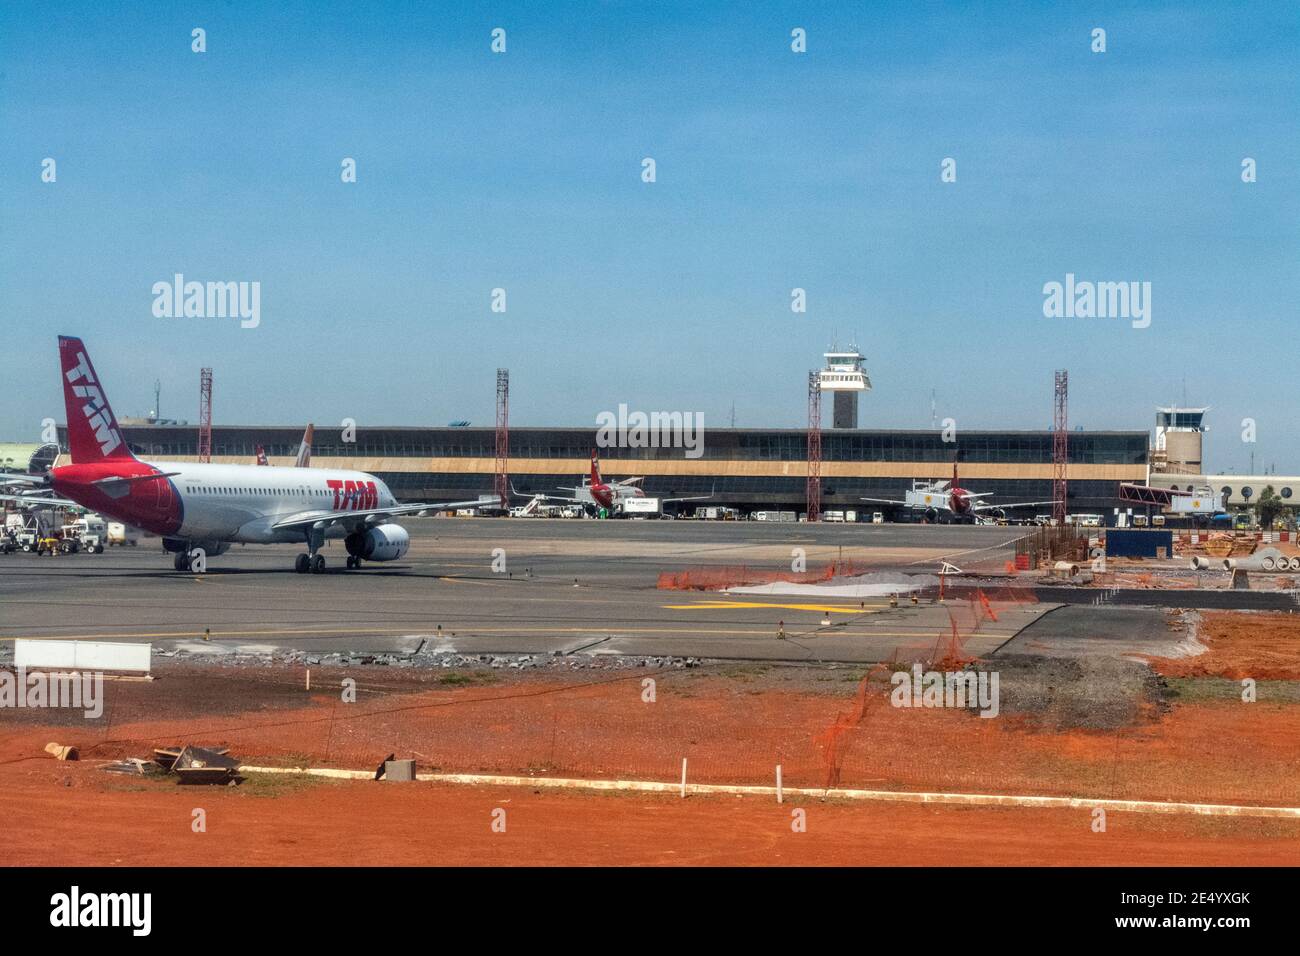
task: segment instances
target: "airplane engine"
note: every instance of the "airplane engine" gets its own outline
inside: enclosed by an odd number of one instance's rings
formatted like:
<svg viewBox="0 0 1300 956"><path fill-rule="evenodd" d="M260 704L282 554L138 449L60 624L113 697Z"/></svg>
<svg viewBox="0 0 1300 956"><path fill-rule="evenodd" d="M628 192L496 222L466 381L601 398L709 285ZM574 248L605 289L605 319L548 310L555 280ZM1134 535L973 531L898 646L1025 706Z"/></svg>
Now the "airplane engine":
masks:
<svg viewBox="0 0 1300 956"><path fill-rule="evenodd" d="M344 543L348 554L354 557L372 561L386 561L397 560L407 553L409 546L409 535L405 528L396 524L389 523L377 526L365 532L354 532L346 537Z"/></svg>

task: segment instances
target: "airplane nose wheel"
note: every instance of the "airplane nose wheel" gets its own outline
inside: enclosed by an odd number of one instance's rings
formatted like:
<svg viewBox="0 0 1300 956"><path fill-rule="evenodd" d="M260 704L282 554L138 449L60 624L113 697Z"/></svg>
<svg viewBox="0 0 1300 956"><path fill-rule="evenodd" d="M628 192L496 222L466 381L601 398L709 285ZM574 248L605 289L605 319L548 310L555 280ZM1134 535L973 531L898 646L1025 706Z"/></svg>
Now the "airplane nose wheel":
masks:
<svg viewBox="0 0 1300 956"><path fill-rule="evenodd" d="M178 572L186 572L189 568L189 560L186 552L176 552L174 559L174 570Z"/></svg>
<svg viewBox="0 0 1300 956"><path fill-rule="evenodd" d="M349 556L346 562L347 569L359 569L361 566L361 560L359 557Z"/></svg>

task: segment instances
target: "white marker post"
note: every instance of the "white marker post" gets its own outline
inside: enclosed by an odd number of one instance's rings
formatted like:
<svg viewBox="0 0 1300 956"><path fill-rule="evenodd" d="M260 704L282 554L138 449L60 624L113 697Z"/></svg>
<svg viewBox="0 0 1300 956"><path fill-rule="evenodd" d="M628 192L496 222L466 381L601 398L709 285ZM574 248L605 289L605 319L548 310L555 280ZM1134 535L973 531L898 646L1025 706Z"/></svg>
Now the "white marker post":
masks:
<svg viewBox="0 0 1300 956"><path fill-rule="evenodd" d="M686 798L687 773L687 758L683 757L682 762L681 793L681 798Z"/></svg>
<svg viewBox="0 0 1300 956"><path fill-rule="evenodd" d="M776 767L776 796L778 804L783 803L783 792L782 771L782 767L779 763Z"/></svg>
<svg viewBox="0 0 1300 956"><path fill-rule="evenodd" d="M307 692L310 692L310 670L309 667L306 671L306 679L305 688Z"/></svg>

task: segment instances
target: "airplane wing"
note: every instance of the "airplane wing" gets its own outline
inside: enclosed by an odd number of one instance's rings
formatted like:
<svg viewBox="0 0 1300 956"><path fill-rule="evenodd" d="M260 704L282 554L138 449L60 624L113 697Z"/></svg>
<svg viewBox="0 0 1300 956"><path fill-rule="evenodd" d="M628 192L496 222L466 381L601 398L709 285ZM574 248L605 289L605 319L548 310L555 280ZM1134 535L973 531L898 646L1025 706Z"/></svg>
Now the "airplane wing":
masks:
<svg viewBox="0 0 1300 956"><path fill-rule="evenodd" d="M898 500L886 499L880 498L865 497L858 500L867 502L888 504L893 505L907 507L909 502Z"/></svg>
<svg viewBox="0 0 1300 956"><path fill-rule="evenodd" d="M1002 510L1016 508L1036 507L1046 505L1051 505L1056 502L1049 500L1047 501L1024 502L1001 504L994 504L982 502L971 505L971 510L975 512L994 510Z"/></svg>
<svg viewBox="0 0 1300 956"><path fill-rule="evenodd" d="M0 494L0 501L12 501L24 505L39 505L59 507L82 507L67 499L57 498L44 498L25 495Z"/></svg>
<svg viewBox="0 0 1300 956"><path fill-rule="evenodd" d="M542 498L543 500L576 503L587 503L583 500L576 497L571 497L555 495L542 492L531 492L527 493L518 491L511 483L511 493L519 497L536 498ZM563 488L559 490L570 490L574 491L589 490L585 488Z"/></svg>
<svg viewBox="0 0 1300 956"><path fill-rule="evenodd" d="M43 484L45 480L45 476L37 476L14 473L0 473L0 486L23 485L39 485Z"/></svg>
<svg viewBox="0 0 1300 956"><path fill-rule="evenodd" d="M335 525L342 525L349 531L362 529L382 523L391 518L407 514L417 514L469 507L501 507L501 501L496 495L483 498L454 502L432 503L422 503L363 510L320 510L297 513L275 522L272 526L273 530L315 529L323 530Z"/></svg>
<svg viewBox="0 0 1300 956"><path fill-rule="evenodd" d="M669 503L695 501L709 500L715 497L715 491L711 491L708 495L694 496L669 497L659 498L662 503Z"/></svg>

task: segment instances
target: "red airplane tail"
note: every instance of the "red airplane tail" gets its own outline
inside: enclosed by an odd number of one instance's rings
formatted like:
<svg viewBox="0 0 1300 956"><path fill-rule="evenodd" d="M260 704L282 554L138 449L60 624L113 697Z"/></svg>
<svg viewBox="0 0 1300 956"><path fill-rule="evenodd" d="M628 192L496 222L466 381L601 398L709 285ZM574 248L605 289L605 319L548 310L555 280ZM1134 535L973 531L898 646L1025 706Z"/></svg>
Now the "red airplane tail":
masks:
<svg viewBox="0 0 1300 956"><path fill-rule="evenodd" d="M68 447L73 463L79 464L110 460L135 460L123 438L119 426L83 343L80 338L59 336L59 344L68 432Z"/></svg>
<svg viewBox="0 0 1300 956"><path fill-rule="evenodd" d="M599 469L597 452L593 449L591 456L591 460L590 481L593 486L603 484Z"/></svg>

